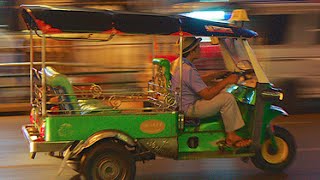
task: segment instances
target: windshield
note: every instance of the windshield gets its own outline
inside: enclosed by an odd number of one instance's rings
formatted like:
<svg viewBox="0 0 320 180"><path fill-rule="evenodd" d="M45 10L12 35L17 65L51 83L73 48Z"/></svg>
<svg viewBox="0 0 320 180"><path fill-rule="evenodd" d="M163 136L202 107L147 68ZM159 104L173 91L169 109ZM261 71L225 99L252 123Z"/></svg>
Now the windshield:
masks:
<svg viewBox="0 0 320 180"><path fill-rule="evenodd" d="M249 60L249 58L244 46L243 47L243 43L241 43L242 40L238 38L225 38L220 40L225 49L231 57L232 61L233 59L234 64L238 64L240 61ZM244 67L244 69L247 69L251 67L249 67Z"/></svg>

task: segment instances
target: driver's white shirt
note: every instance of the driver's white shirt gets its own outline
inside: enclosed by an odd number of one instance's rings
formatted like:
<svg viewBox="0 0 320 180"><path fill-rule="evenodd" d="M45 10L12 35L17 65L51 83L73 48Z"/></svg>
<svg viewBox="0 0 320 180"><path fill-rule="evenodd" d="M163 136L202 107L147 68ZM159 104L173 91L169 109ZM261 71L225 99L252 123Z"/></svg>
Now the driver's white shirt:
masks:
<svg viewBox="0 0 320 180"><path fill-rule="evenodd" d="M207 86L203 81L199 73L194 65L188 59L184 58L183 57L182 74L183 77L182 82L182 110L187 113L188 108L196 102L196 101L201 99L201 97L197 93L204 89L208 87ZM180 69L178 66L175 71L171 80L173 90L176 90L180 85Z"/></svg>

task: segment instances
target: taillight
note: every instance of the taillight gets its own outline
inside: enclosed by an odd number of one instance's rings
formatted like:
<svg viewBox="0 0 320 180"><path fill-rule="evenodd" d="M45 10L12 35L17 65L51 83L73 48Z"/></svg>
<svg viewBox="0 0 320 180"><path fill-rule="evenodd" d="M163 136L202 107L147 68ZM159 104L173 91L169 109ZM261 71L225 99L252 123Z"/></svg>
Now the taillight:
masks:
<svg viewBox="0 0 320 180"><path fill-rule="evenodd" d="M37 25L41 30L44 34L59 33L63 32L59 29L55 28L54 28L50 25L45 23L44 21L36 19L35 21Z"/></svg>
<svg viewBox="0 0 320 180"><path fill-rule="evenodd" d="M124 33L114 28L110 29L112 30L107 30L102 32L102 33L107 34L122 34Z"/></svg>
<svg viewBox="0 0 320 180"><path fill-rule="evenodd" d="M32 108L30 112L30 118L29 119L31 124L34 124L34 120L35 122L34 117L34 108Z"/></svg>
<svg viewBox="0 0 320 180"><path fill-rule="evenodd" d="M33 107L30 112L30 118L29 119L31 124L33 124L39 122L39 112L38 108L34 107Z"/></svg>
<svg viewBox="0 0 320 180"><path fill-rule="evenodd" d="M37 108L33 107L30 112L30 123L33 124L36 122L37 122L38 115L38 111Z"/></svg>
<svg viewBox="0 0 320 180"><path fill-rule="evenodd" d="M40 133L39 131L40 134L40 136L43 140L45 136L45 122L43 122L40 128Z"/></svg>

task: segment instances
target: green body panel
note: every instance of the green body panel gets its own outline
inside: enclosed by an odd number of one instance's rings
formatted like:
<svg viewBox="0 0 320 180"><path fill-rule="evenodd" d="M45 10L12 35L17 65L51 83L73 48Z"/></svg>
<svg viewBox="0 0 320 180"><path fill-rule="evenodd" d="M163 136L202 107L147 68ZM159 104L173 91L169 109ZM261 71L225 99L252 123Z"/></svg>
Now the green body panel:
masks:
<svg viewBox="0 0 320 180"><path fill-rule="evenodd" d="M199 132L212 131L217 131L224 130L223 123L219 120L213 119L212 122L200 122L202 123L198 126L185 126L184 132L187 133Z"/></svg>
<svg viewBox="0 0 320 180"><path fill-rule="evenodd" d="M148 142L148 138L153 142L157 138L177 138L177 146L170 146L172 154L177 151L177 159L194 159L198 157L210 155L216 157L220 156L218 152L220 152L217 142L225 139L224 125L220 114L209 118L201 119L199 126L186 125L183 131L178 133L178 113L174 112L147 114L123 114L119 110L114 114L100 114L96 112L89 115L57 116L46 117L46 141L84 140L85 140L95 133L106 130L115 131L119 131L127 135L133 139L144 139ZM256 94L255 89L236 85L230 87L226 90L234 95L238 103L239 108L246 125L236 132L241 136L251 138L254 124L253 119L255 111L255 104ZM271 103L265 103L264 109L263 122L261 129L261 144L267 132L268 124L276 117L283 114L283 112L272 107ZM164 128L158 132L142 132L141 127L142 123L153 120L160 121L164 124ZM190 139L197 139L198 146L194 147L189 147L190 143ZM221 157L227 156L231 156L231 154L221 154ZM188 155L190 152L190 158Z"/></svg>
<svg viewBox="0 0 320 180"><path fill-rule="evenodd" d="M242 117L245 122L246 125L249 126L251 124L253 117L256 101L256 90L257 89L249 87L235 84L230 86L225 90L228 92L234 95L235 98L238 104ZM249 129L250 131L252 127L249 127Z"/></svg>
<svg viewBox="0 0 320 180"><path fill-rule="evenodd" d="M256 90L253 88L245 86L237 85L232 85L228 87L226 91L234 95L237 101L251 105L255 105L256 99Z"/></svg>
<svg viewBox="0 0 320 180"><path fill-rule="evenodd" d="M262 95L263 92L270 92L274 91L273 88L274 88L272 84L268 83L257 83L256 90L257 95L256 98L256 102L254 108L254 116L250 122L253 128L252 129L252 134L253 144L258 147L265 141L267 134L271 135L271 138L273 138L270 129L270 122L280 115L287 115L287 114L282 108L274 106L273 104L278 102L280 100L273 98L275 97L271 96Z"/></svg>
<svg viewBox="0 0 320 180"><path fill-rule="evenodd" d="M209 152L219 151L219 148L216 143L217 142L225 139L224 125L223 124L222 118L219 114L212 117L201 119L200 122L201 122L199 126L186 126L183 132L178 136L179 148L178 153L179 151L179 156L184 153L204 152L208 153ZM238 102L238 106L241 112L243 118L246 124L247 125L237 131L237 132L241 137L250 138L252 126L250 122L252 119L254 111L254 105L252 105L255 100L255 92L253 88L248 88L236 85L235 85L228 88L227 91L233 94ZM196 148L190 148L187 142L190 137L198 137L199 141L199 146ZM189 159L184 154L182 159ZM189 157L194 160L195 154ZM237 92L240 88L241 92Z"/></svg>
<svg viewBox="0 0 320 180"><path fill-rule="evenodd" d="M169 113L147 114L136 114L106 115L108 116L100 115L72 116L54 116L46 118L46 128L45 126L46 134L45 141L85 140L91 135L100 131L107 130L116 130L124 133L133 138L139 138L168 137L177 136L177 113L173 112L167 112ZM143 132L141 129L141 124L149 120L156 120L156 122L162 122L163 126L162 130L158 132ZM158 124L154 124L155 121L148 121L152 123L147 124L153 128L158 128Z"/></svg>
<svg viewBox="0 0 320 180"><path fill-rule="evenodd" d="M264 110L263 121L260 141L261 145L265 140L266 136L268 133L269 124L270 124L272 120L279 116L286 116L287 114L282 108L271 105L271 103L265 103Z"/></svg>
<svg viewBox="0 0 320 180"><path fill-rule="evenodd" d="M212 117L210 123L210 118L205 118L207 119L201 120L200 126L185 126L184 132L180 134L178 138L179 146L179 152L193 152L212 151L216 151L218 147L217 147L215 142L221 140L225 138L224 128L221 119L216 119L219 117ZM196 148L191 148L189 147L187 142L190 137L198 137L199 141L199 146Z"/></svg>
<svg viewBox="0 0 320 180"><path fill-rule="evenodd" d="M224 131L205 131L207 132L202 132L184 133L178 136L179 148L179 153L190 152L196 152L213 151L217 151L219 150L217 145L216 143L221 140L223 140L225 139L225 135ZM190 148L188 145L188 141L190 137L197 137L198 139L198 146L195 148Z"/></svg>

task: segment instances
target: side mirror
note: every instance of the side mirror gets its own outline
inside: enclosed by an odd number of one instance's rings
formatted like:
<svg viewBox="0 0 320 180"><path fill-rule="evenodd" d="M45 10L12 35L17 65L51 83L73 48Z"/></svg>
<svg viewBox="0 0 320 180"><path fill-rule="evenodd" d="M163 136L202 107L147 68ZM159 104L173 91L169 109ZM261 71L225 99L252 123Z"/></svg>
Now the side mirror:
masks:
<svg viewBox="0 0 320 180"><path fill-rule="evenodd" d="M214 45L218 45L219 43L219 39L217 37L213 36L210 37L211 40L211 44Z"/></svg>

